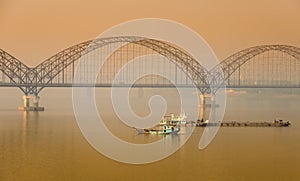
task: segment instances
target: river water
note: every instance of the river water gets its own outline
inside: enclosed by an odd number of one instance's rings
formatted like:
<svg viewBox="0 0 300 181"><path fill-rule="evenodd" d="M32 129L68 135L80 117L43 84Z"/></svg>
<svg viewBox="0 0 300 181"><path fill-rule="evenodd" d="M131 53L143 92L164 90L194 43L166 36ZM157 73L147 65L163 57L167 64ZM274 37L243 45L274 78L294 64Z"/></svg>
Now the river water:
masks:
<svg viewBox="0 0 300 181"><path fill-rule="evenodd" d="M22 104L22 95L17 89L0 89L1 96L0 113L0 181L7 180L120 180L126 181L143 180L300 180L300 174L300 91L295 89L284 89L272 90L268 89L236 90L229 92L224 120L235 120L239 121L264 120L272 121L276 118L281 118L292 121L291 127L274 128L226 127L221 128L213 141L205 150L198 150L199 140L204 128L196 128L187 143L176 152L164 160L149 164L139 165L126 164L114 161L102 155L90 146L81 133L77 125L72 108L71 89L45 89L41 94L41 103L47 109L43 112L21 112L16 110L17 106ZM148 143L162 138L156 136L138 135L131 129L124 129L118 126L115 116L108 114L108 108L99 106L105 114L106 123L118 137L137 142ZM105 105L108 90L101 90L99 94L100 104ZM139 90L140 97L146 96L147 92ZM176 108L167 111L174 111Z"/></svg>

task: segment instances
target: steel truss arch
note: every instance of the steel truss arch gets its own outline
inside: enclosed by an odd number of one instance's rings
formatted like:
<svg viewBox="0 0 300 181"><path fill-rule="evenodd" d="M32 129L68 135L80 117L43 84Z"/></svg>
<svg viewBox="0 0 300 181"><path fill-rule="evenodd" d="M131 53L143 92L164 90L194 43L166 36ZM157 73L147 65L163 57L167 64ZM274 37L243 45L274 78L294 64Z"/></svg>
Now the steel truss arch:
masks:
<svg viewBox="0 0 300 181"><path fill-rule="evenodd" d="M132 43L149 48L158 53L179 64L182 69L186 71L191 80L195 82L197 87L202 93L209 92L209 89L207 76L209 73L202 65L191 56L179 49L167 43L158 40L150 39L146 39L142 37L124 36L122 37L112 37L106 38L96 39L92 41L87 41L76 45L62 51L46 60L37 66L35 68L37 72L36 76L37 82L43 84L43 86L39 87L38 93L48 84L61 72L70 65L76 61L80 59L81 56L103 46L114 43L118 43L122 42L127 43Z"/></svg>
<svg viewBox="0 0 300 181"><path fill-rule="evenodd" d="M10 82L14 85L11 86L14 86L19 87L25 94L27 91L27 87L25 86L21 86L19 85L24 85L27 83L28 77L28 72L30 72L30 68L16 58L11 55L5 51L1 49L0 50L0 71L9 78Z"/></svg>
<svg viewBox="0 0 300 181"><path fill-rule="evenodd" d="M296 47L292 46L284 45L260 45L262 46L257 46L248 48L238 52L232 55L221 62L221 63L210 70L210 74L212 75L213 79L210 83L212 86L214 90L212 91L217 91L218 89L221 85L225 85L225 83L236 70L250 60L256 56L265 52L270 51L280 51L288 54L293 57L299 61L300 61L300 49Z"/></svg>

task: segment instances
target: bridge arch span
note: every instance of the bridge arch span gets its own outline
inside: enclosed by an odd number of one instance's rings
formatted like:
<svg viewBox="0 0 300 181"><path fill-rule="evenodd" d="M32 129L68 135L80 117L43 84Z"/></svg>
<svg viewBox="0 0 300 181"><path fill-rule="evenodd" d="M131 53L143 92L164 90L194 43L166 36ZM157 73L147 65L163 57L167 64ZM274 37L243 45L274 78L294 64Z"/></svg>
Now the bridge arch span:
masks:
<svg viewBox="0 0 300 181"><path fill-rule="evenodd" d="M300 49L296 47L292 46L284 45L260 45L262 46L257 46L245 49L234 54L230 56L221 62L221 63L210 70L210 74L212 75L213 79L211 83L213 86L215 91L218 89L219 85L225 84L225 83L232 75L234 73L241 67L249 61L255 57L266 52L271 51L277 51L285 53L293 57L300 62Z"/></svg>
<svg viewBox="0 0 300 181"><path fill-rule="evenodd" d="M79 60L81 56L101 47L111 44L116 43L131 43L146 47L171 60L188 73L188 75L194 82L202 93L207 92L209 89L207 75L210 73L202 65L191 56L182 50L168 43L157 40L151 39L147 39L140 37L125 36L123 37L114 37L97 39L92 41L87 41L73 46L64 50L49 58L40 64L35 67L35 69L37 72L36 77L39 83L44 84L38 89L37 93L39 93L47 84L51 84L52 80L59 74L64 71L67 67L72 66L74 67L74 63ZM74 74L74 68L73 71Z"/></svg>

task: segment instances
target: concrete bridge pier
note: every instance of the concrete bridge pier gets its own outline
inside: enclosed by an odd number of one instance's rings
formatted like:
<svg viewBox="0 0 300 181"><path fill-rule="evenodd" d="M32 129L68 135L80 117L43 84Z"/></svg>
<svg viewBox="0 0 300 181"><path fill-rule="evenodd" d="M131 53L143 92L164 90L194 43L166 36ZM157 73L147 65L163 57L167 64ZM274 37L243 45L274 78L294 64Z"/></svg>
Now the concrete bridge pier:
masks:
<svg viewBox="0 0 300 181"><path fill-rule="evenodd" d="M39 105L39 101L40 97L37 95L24 95L23 98L23 104L24 102L23 106L20 106L19 105L18 110L23 111L44 111L44 107L40 107Z"/></svg>
<svg viewBox="0 0 300 181"><path fill-rule="evenodd" d="M205 96L204 94L200 94L199 98L200 100L200 107L198 120L200 120L207 121L205 120L209 118L207 117L206 116L206 108L209 108L210 111L215 111L215 107L216 108L220 106L216 103L215 96L214 94L208 95Z"/></svg>
<svg viewBox="0 0 300 181"><path fill-rule="evenodd" d="M200 103L199 118L197 119L201 120L205 120L205 98L204 94L200 94L199 99L200 97Z"/></svg>

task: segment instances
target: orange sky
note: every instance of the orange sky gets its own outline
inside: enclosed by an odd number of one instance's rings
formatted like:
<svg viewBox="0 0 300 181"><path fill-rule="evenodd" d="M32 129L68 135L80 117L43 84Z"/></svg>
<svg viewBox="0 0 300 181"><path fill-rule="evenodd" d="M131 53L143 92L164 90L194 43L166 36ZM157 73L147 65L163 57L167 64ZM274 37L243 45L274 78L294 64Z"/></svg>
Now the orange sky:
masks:
<svg viewBox="0 0 300 181"><path fill-rule="evenodd" d="M184 24L196 31L207 41L221 60L234 53L242 49L252 46L263 44L285 44L294 45L300 47L300 0L218 0L146 0L88 0L84 1L72 0L0 0L0 48L7 51L28 65L33 66L61 50L83 41L94 38L102 32L112 26L125 21L140 18L164 18L174 20Z"/></svg>

